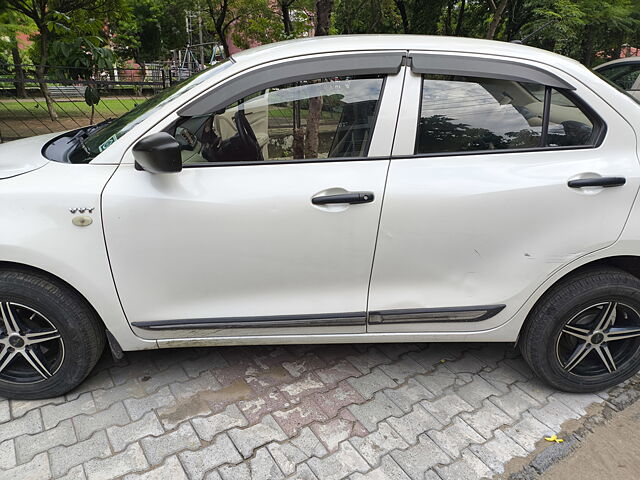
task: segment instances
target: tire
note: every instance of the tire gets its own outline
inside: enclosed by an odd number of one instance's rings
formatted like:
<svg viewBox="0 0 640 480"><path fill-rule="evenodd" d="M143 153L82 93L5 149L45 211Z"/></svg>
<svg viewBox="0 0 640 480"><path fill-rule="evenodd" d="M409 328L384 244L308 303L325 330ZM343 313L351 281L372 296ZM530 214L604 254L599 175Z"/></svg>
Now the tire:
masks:
<svg viewBox="0 0 640 480"><path fill-rule="evenodd" d="M62 395L79 385L89 374L99 359L105 344L105 334L103 326L97 315L81 296L67 285L40 273L20 270L2 270L0 274L0 364L0 396L17 399L38 399Z"/></svg>
<svg viewBox="0 0 640 480"><path fill-rule="evenodd" d="M569 277L553 287L540 299L530 313L521 333L519 344L523 356L536 375L557 389L579 393L600 391L616 385L634 375L640 368L640 280L627 272L612 268L587 269ZM636 324L638 333L632 333Z"/></svg>

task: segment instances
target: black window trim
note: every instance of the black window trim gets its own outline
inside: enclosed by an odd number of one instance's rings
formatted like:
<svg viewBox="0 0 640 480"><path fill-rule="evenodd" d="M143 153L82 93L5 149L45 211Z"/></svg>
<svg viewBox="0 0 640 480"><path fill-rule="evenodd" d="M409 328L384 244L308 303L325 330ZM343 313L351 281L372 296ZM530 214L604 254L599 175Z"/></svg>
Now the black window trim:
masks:
<svg viewBox="0 0 640 480"><path fill-rule="evenodd" d="M416 124L416 136L414 144L414 153L410 155L393 155L391 159L424 158L478 155L507 153L538 152L595 149L601 146L606 136L607 124L593 108L584 101L572 90L567 90L556 87L555 90L563 94L579 108L591 122L594 130L592 134L593 142L587 145L567 146L545 146L541 139L541 145L536 147L482 150L446 152L417 153L420 116L422 107L419 108ZM547 107L551 105L551 93L554 88L545 84L544 106L543 117L542 134L545 144L547 140L550 111ZM426 73L421 75L420 101L421 101L425 75L430 75ZM464 77L475 78L502 79L486 75L482 77L469 75ZM450 73L447 75L456 75Z"/></svg>
<svg viewBox="0 0 640 480"><path fill-rule="evenodd" d="M374 76L378 75L382 76L382 83L379 96L373 117L372 128L372 132L367 142L365 150L365 155L354 157L313 158L308 159L275 160L257 161L217 162L207 162L188 164L183 164L183 169L194 168L226 167L237 166L270 165L300 164L333 162L357 161L378 160L388 160L390 156L376 156L372 157L368 156L371 142L375 133L382 101L385 94L385 90L390 73L371 73L354 75L352 76L361 77ZM328 77L319 77L323 79Z"/></svg>

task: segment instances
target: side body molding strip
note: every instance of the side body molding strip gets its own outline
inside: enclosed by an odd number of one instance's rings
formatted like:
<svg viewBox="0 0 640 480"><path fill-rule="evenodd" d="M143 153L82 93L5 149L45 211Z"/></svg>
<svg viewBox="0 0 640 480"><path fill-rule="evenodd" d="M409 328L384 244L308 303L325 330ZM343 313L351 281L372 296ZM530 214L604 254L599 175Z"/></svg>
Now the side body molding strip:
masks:
<svg viewBox="0 0 640 480"><path fill-rule="evenodd" d="M479 322L492 317L501 311L506 305L491 305L487 306L389 310L370 312L367 316L366 312L357 312L325 314L270 316L185 319L176 320L148 321L133 322L132 326L143 329L155 331L163 330L204 329L261 328L344 326L365 325L368 317L369 324L429 323L468 322Z"/></svg>
<svg viewBox="0 0 640 480"><path fill-rule="evenodd" d="M573 86L551 72L529 64L520 63L516 60L497 59L485 57L475 57L452 55L410 52L412 72L420 74L435 74L477 77L485 77L530 83L534 83L567 90L576 90Z"/></svg>
<svg viewBox="0 0 640 480"><path fill-rule="evenodd" d="M345 53L341 55L332 55L324 57L296 58L275 66L267 64L248 73L241 73L184 106L177 111L178 115L188 117L208 114L217 111L250 94L279 84L312 79L350 75L397 74L400 70L406 51L386 51L363 53Z"/></svg>

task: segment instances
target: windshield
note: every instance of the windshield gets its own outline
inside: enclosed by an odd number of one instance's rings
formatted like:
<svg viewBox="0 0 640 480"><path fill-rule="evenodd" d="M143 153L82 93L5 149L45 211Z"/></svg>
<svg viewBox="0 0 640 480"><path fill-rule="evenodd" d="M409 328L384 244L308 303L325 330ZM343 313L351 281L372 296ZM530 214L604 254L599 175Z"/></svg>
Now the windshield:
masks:
<svg viewBox="0 0 640 480"><path fill-rule="evenodd" d="M232 65L230 58L187 79L166 89L137 106L122 116L114 120L102 123L99 128L89 127L86 136L78 136L78 141L69 148L74 148L65 157L72 163L85 163L89 162L100 153L110 147L115 141L151 115L158 109L191 89L215 76L221 71Z"/></svg>

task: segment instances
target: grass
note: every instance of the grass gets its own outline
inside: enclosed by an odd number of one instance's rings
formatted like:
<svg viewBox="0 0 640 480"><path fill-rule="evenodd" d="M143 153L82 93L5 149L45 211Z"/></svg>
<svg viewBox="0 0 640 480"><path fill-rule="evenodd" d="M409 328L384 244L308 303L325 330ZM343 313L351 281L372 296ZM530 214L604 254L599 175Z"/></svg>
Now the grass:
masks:
<svg viewBox="0 0 640 480"><path fill-rule="evenodd" d="M43 99L19 99L21 100L0 101L0 118L11 118L15 117L24 118L48 118L48 113ZM110 98L102 99L95 108L95 114L96 118L102 118L117 117L122 115L144 101L144 97L138 98ZM56 101L56 111L60 117L89 117L91 112L91 107L82 99L70 101Z"/></svg>

